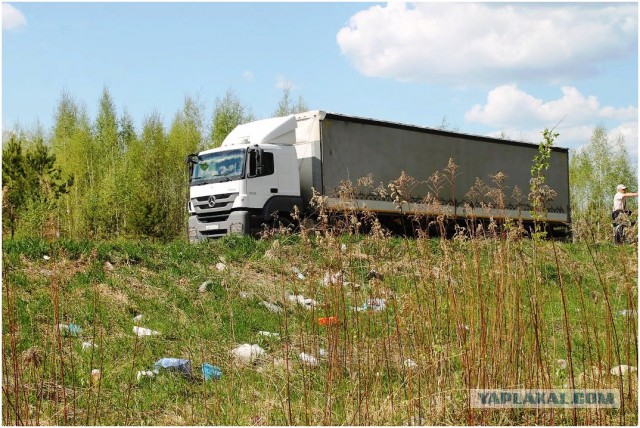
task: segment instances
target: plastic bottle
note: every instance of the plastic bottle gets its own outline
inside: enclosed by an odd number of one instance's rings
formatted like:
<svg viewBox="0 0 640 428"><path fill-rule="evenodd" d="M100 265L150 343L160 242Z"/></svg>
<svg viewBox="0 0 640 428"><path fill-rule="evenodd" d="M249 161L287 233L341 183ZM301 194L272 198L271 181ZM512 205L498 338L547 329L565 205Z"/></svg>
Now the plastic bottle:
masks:
<svg viewBox="0 0 640 428"><path fill-rule="evenodd" d="M98 384L100 380L101 376L101 371L98 369L94 369L91 371L90 380L90 385L93 386Z"/></svg>
<svg viewBox="0 0 640 428"><path fill-rule="evenodd" d="M177 371L188 376L191 376L191 364L190 360L185 359L171 358L163 358L154 363L154 369L159 370L162 368L169 370Z"/></svg>

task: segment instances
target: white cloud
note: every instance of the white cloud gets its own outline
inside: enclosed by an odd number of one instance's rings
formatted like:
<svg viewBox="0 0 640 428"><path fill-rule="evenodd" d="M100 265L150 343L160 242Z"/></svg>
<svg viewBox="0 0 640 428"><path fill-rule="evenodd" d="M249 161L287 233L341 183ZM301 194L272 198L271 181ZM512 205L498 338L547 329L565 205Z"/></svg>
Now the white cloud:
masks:
<svg viewBox="0 0 640 428"><path fill-rule="evenodd" d="M496 87L488 93L486 105L477 104L465 113L465 121L487 125L500 130L493 134L498 135L502 130L511 138L522 138L532 142L539 142L542 129L557 126L557 131L561 134L558 141L561 146L576 148L587 143L596 125L603 124L609 129L611 136L623 135L630 153L637 157L638 149L638 109L634 106L620 107L602 106L596 96L584 96L574 87L562 87L562 96L556 100L545 101L528 94L513 84Z"/></svg>
<svg viewBox="0 0 640 428"><path fill-rule="evenodd" d="M26 19L22 13L10 4L2 3L2 29L10 31L19 29L27 25Z"/></svg>
<svg viewBox="0 0 640 428"><path fill-rule="evenodd" d="M636 165L638 164L638 153L639 149L638 144L638 136L639 138L638 129L638 122L636 121L634 122L626 122L621 124L612 130L612 135L621 135L624 139L626 146L627 150L634 160Z"/></svg>
<svg viewBox="0 0 640 428"><path fill-rule="evenodd" d="M521 78L550 79L591 75L598 71L598 65L605 60L622 58L637 52L637 21L638 9L636 4L606 4L602 5L576 4L553 5L449 3L419 3L411 6L395 2L382 6L374 6L352 16L347 27L342 28L337 35L337 42L342 52L362 74L373 77L393 78L403 81L437 81L446 82L501 81Z"/></svg>
<svg viewBox="0 0 640 428"><path fill-rule="evenodd" d="M280 74L276 76L276 88L280 89L281 90L290 89L288 90L293 90L297 89L297 85L293 82L289 80L284 76Z"/></svg>
<svg viewBox="0 0 640 428"><path fill-rule="evenodd" d="M255 81L255 77L253 73L249 70L247 70L243 72L243 79L248 82L253 82Z"/></svg>

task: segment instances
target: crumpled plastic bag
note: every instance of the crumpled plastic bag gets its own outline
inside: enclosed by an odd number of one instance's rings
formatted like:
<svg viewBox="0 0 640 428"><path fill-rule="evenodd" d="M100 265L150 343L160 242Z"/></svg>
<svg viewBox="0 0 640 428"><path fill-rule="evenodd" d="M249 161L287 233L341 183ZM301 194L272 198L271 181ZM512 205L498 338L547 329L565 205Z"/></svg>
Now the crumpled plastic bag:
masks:
<svg viewBox="0 0 640 428"><path fill-rule="evenodd" d="M312 355L303 352L299 354L299 358L303 364L307 365L311 367L316 367L320 364L319 363L318 359Z"/></svg>
<svg viewBox="0 0 640 428"><path fill-rule="evenodd" d="M82 328L77 325L70 323L68 324L60 324L59 323L58 328L61 334L75 337L79 336L82 331Z"/></svg>
<svg viewBox="0 0 640 428"><path fill-rule="evenodd" d="M296 275L299 280L305 280L306 278L304 274L300 271L300 269L294 266L293 268L292 266L292 270Z"/></svg>
<svg viewBox="0 0 640 428"><path fill-rule="evenodd" d="M343 283L343 272L340 270L336 272L335 273L330 270L325 272L323 280L323 285L326 286L335 285L339 285Z"/></svg>
<svg viewBox="0 0 640 428"><path fill-rule="evenodd" d="M152 378L160 372L157 370L150 371L152 370L150 370L146 371L142 370L144 371L138 371L136 377L138 382L139 380L140 382L141 378L146 377Z"/></svg>
<svg viewBox="0 0 640 428"><path fill-rule="evenodd" d="M222 376L222 371L219 367L215 366L212 365L208 363L204 363L201 367L202 372L204 380L207 381L214 379L215 380L220 380Z"/></svg>
<svg viewBox="0 0 640 428"><path fill-rule="evenodd" d="M307 309L311 309L313 307L317 305L317 303L314 299L308 298L306 298L302 295L289 295L288 298L289 301L297 303L302 306L303 306Z"/></svg>
<svg viewBox="0 0 640 428"><path fill-rule="evenodd" d="M133 326L133 331L136 335L140 337L147 336L159 335L162 333L146 328L137 326Z"/></svg>
<svg viewBox="0 0 640 428"><path fill-rule="evenodd" d="M356 312L363 312L369 310L376 312L380 312L386 309L386 300L379 298L369 298L361 307L353 308Z"/></svg>
<svg viewBox="0 0 640 428"><path fill-rule="evenodd" d="M284 310L282 308L272 303L265 301L263 301L259 303L266 308L271 312L276 313L280 313Z"/></svg>
<svg viewBox="0 0 640 428"><path fill-rule="evenodd" d="M266 356L266 351L259 346L255 344L251 345L246 343L237 347L230 352L236 360L240 363L244 364L248 364L256 362L259 359Z"/></svg>

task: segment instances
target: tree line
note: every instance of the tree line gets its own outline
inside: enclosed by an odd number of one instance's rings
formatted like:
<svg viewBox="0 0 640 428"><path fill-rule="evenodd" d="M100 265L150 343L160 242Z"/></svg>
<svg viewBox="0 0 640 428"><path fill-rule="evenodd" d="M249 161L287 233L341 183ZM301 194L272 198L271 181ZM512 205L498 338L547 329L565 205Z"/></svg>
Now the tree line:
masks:
<svg viewBox="0 0 640 428"><path fill-rule="evenodd" d="M613 198L618 184L624 184L629 187L630 191L636 192L638 187L637 172L637 160L633 162L627 148L623 135L612 136L602 124L595 127L587 144L576 151L570 151L569 170L570 193L572 226L574 239L579 240L585 239L598 241L611 242L613 238L611 213L613 208ZM635 213L631 216L637 220L637 201L634 197L627 200L627 208Z"/></svg>
<svg viewBox="0 0 640 428"><path fill-rule="evenodd" d="M145 117L140 132L135 129L133 118L126 111L118 115L111 93L106 87L102 92L96 117L92 120L82 106L69 93L63 92L56 107L52 129L46 133L38 126L30 130L17 128L3 132L2 184L3 188L3 237L39 236L45 238L67 237L80 238L150 237L155 239L168 240L186 235L188 192L188 178L185 162L186 154L219 146L230 131L238 125L256 119L250 108L231 90L216 99L210 121L205 120L205 104L187 96L180 110L176 113L167 129L157 112ZM273 115L281 116L309 110L302 96L295 103L291 98L289 88L285 88Z"/></svg>
<svg viewBox="0 0 640 428"><path fill-rule="evenodd" d="M82 106L69 93L63 92L56 107L53 126L47 133L38 126L30 130L16 128L3 132L2 188L3 192L2 220L4 238L36 236L50 239L60 237L97 239L123 237L169 240L186 236L188 190L188 178L184 160L187 154L219 146L235 126L257 119L250 109L231 89L215 100L210 120L205 120L205 104L188 96L167 129L157 112L145 117L140 132L135 129L134 120L126 111L118 114L109 91L106 87L102 92L96 117L92 120ZM624 183L635 191L637 166L631 161L622 136L612 137L602 125L597 125L586 145L579 150L570 152L570 194L574 237L604 240L610 239L612 197L617 183ZM272 116L283 116L308 110L304 99L292 100L289 87L285 89Z"/></svg>

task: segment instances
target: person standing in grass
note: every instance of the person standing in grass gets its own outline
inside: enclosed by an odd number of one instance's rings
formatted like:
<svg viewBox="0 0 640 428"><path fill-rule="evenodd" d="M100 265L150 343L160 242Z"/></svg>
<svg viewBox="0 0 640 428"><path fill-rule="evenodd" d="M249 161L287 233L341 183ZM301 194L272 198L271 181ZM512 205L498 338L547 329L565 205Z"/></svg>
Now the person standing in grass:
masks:
<svg viewBox="0 0 640 428"><path fill-rule="evenodd" d="M612 218L615 229L614 241L618 244L623 242L623 231L624 225L618 221L618 217L623 213L628 216L632 213L626 209L626 199L632 197L638 197L638 193L627 193L627 188L624 184L619 184L616 189L617 191L614 197L613 204Z"/></svg>

